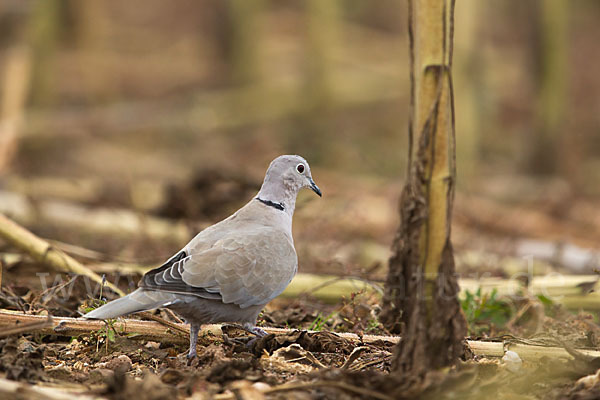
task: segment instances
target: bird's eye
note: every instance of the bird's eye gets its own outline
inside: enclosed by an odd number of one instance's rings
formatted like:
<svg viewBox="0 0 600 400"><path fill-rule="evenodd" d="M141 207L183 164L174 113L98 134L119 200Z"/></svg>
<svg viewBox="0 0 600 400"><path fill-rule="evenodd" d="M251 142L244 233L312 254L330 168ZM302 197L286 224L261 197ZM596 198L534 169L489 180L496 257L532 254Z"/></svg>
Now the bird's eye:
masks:
<svg viewBox="0 0 600 400"><path fill-rule="evenodd" d="M296 168L297 172L301 174L304 172L305 168L303 164L298 164Z"/></svg>

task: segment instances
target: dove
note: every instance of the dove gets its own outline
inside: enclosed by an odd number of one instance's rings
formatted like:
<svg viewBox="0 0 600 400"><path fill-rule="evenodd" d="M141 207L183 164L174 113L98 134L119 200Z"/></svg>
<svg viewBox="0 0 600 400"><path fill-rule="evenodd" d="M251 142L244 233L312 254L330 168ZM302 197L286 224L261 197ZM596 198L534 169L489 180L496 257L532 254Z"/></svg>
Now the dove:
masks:
<svg viewBox="0 0 600 400"><path fill-rule="evenodd" d="M262 185L257 195L231 216L201 231L185 246L162 265L146 273L139 282L136 291L110 302L84 315L87 319L110 319L137 312L160 308L168 308L179 314L190 326L190 347L187 355L189 359L195 358L198 334L202 324L221 323L238 323L258 337L266 335L264 331L256 326L257 317L266 304L283 292L297 272L298 262L292 235L292 221L298 192L303 188L309 188L321 197L322 193L312 178L310 167L305 159L297 155L282 155L273 160L268 168Z"/></svg>

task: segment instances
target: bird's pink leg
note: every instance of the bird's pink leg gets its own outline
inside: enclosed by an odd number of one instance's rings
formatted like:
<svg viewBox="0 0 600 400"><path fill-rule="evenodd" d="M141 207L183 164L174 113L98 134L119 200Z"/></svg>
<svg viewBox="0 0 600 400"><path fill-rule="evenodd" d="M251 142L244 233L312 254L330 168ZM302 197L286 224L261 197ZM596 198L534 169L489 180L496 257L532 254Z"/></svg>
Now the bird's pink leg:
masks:
<svg viewBox="0 0 600 400"><path fill-rule="evenodd" d="M196 357L197 355L196 345L197 346L198 335L200 328L200 324L196 323L191 323L190 326L190 348L187 357L190 360Z"/></svg>

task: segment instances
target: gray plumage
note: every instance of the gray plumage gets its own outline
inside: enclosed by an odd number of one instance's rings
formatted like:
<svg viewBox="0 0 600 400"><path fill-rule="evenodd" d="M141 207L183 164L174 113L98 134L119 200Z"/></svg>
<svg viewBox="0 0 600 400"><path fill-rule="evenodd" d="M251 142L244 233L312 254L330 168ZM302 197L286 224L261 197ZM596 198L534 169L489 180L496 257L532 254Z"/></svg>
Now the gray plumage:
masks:
<svg viewBox="0 0 600 400"><path fill-rule="evenodd" d="M267 303L282 293L297 272L297 259L292 236L292 222L297 192L307 186L321 197L321 191L313 181L308 163L301 156L285 155L277 158L270 164L258 195L230 217L202 231L179 252L161 266L148 272L140 281L137 290L126 296L111 302L85 315L84 318L97 319L114 318L131 313L163 307L167 307L179 313L191 326L189 358L195 357L197 336L201 324L226 322L239 323L259 335L265 332L255 327L258 314Z"/></svg>

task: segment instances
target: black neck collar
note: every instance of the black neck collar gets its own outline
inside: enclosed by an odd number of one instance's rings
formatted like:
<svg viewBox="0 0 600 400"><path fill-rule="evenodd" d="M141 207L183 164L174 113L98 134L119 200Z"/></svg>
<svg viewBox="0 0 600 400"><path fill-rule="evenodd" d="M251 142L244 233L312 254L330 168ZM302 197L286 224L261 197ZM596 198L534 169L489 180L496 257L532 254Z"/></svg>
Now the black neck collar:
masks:
<svg viewBox="0 0 600 400"><path fill-rule="evenodd" d="M269 200L265 200L258 197L255 199L266 205L274 208L278 210L283 211L285 210L284 206L280 203L274 202Z"/></svg>

